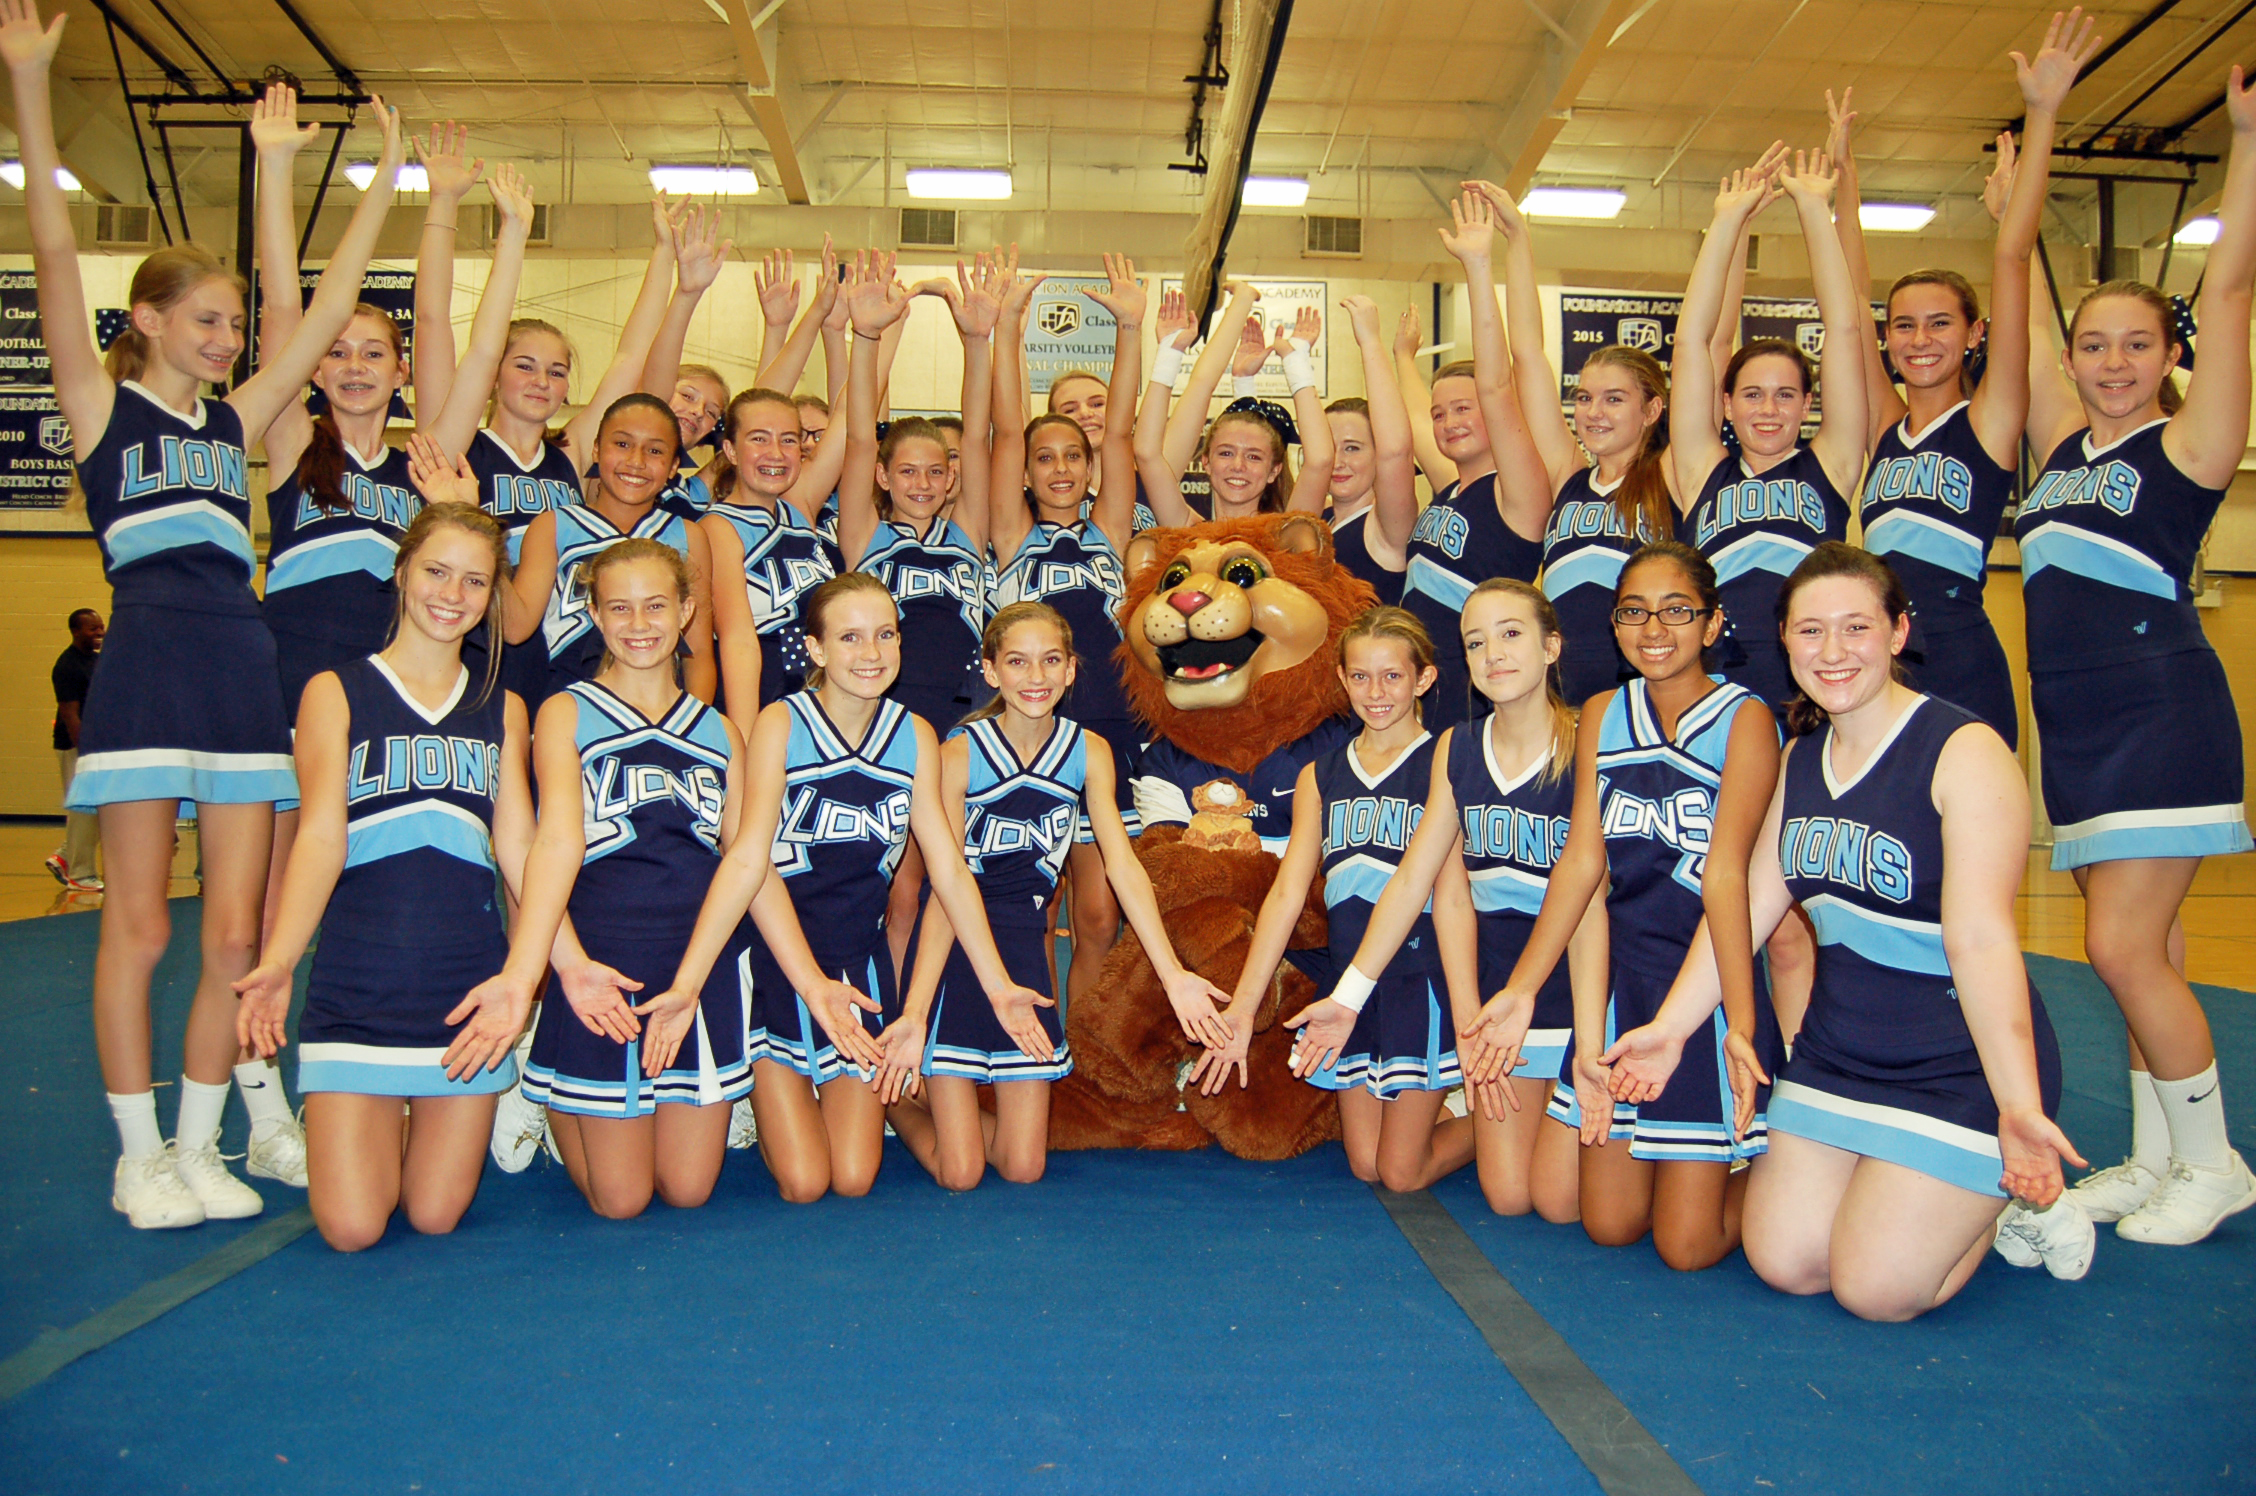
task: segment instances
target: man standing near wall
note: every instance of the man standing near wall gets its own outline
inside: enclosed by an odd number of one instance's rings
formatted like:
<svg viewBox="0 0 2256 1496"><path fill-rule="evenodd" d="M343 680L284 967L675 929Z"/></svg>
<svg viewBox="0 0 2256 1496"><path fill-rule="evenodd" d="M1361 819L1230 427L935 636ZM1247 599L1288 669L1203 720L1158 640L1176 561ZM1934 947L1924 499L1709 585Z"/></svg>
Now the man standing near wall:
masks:
<svg viewBox="0 0 2256 1496"><path fill-rule="evenodd" d="M57 707L52 733L66 795L75 772L81 716L105 631L105 621L97 611L87 608L74 611L67 620L72 641L53 666L52 681ZM68 812L64 846L46 859L46 866L65 887L76 892L100 892L104 886L95 866L99 830L97 817L90 813Z"/></svg>

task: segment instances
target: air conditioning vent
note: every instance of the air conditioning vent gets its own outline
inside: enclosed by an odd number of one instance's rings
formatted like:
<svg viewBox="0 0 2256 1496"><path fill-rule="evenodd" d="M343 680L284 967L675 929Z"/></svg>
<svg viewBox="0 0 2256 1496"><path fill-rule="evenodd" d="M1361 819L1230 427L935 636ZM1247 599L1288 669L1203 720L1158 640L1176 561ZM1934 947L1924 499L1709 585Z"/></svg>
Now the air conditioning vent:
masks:
<svg viewBox="0 0 2256 1496"><path fill-rule="evenodd" d="M122 246L146 246L151 240L153 221L151 207L144 205L120 204L97 204L95 216L95 238L98 244Z"/></svg>
<svg viewBox="0 0 2256 1496"><path fill-rule="evenodd" d="M551 207L547 204L535 204L528 240L530 246L545 247L551 244ZM499 208L489 203L485 207L485 238L489 245L496 240L504 221Z"/></svg>
<svg viewBox="0 0 2256 1496"><path fill-rule="evenodd" d="M1362 220L1357 217L1325 216L1311 215L1305 218L1304 254L1310 257L1356 258L1362 255Z"/></svg>
<svg viewBox="0 0 2256 1496"><path fill-rule="evenodd" d="M928 248L951 249L957 247L957 212L951 209L903 207L899 216L898 245L903 248Z"/></svg>

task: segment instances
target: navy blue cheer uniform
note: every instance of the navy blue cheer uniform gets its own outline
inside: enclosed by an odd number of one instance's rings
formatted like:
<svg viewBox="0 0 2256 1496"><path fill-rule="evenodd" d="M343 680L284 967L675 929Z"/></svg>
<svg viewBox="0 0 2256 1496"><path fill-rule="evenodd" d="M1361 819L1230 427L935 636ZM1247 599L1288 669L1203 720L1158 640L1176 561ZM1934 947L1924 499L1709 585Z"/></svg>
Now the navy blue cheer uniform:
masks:
<svg viewBox="0 0 2256 1496"><path fill-rule="evenodd" d="M300 1093L327 1091L405 1097L493 1094L516 1083L515 1058L455 1081L446 1076L443 1055L460 1030L446 1019L472 989L501 972L508 952L490 832L502 771L507 693L497 688L479 700L484 682L464 668L448 701L434 711L415 701L382 658L368 657L337 668L349 715L345 862L322 919L298 1035Z"/></svg>
<svg viewBox="0 0 2256 1496"><path fill-rule="evenodd" d="M2248 851L2252 843L2244 813L2240 725L2225 674L2199 623L2190 580L2199 545L2224 495L2179 473L2162 446L2167 421L2159 419L2102 449L2082 430L2062 442L2020 506L2015 523L2023 563L2032 710L2042 741L2043 796L2055 832L2054 869L2129 858L2204 856Z"/></svg>
<svg viewBox="0 0 2256 1496"><path fill-rule="evenodd" d="M1362 510L1344 519L1330 519L1336 562L1351 574L1371 585L1381 605L1400 605L1405 585L1405 572L1386 568L1369 550L1369 536L1375 507L1367 502Z"/></svg>
<svg viewBox="0 0 2256 1496"><path fill-rule="evenodd" d="M1434 646L1437 681L1424 698L1427 725L1438 728L1488 714L1486 698L1474 699L1459 616L1475 586L1497 576L1534 583L1543 562L1543 542L1522 537L1505 522L1497 505L1496 474L1490 473L1463 483L1452 483L1440 491L1420 516L1409 545L1400 604L1423 622Z"/></svg>
<svg viewBox="0 0 2256 1496"><path fill-rule="evenodd" d="M630 1002L654 997L671 986L719 860L730 741L721 714L684 691L656 723L596 681L565 686L576 707L575 737L582 765L582 812L587 847L567 905L572 926L587 957L643 984ZM557 987L542 1004L526 1065L523 1089L527 1099L565 1113L610 1118L645 1117L661 1103L708 1105L738 1100L752 1088L746 927L739 925L706 979L695 1016L668 1068L656 1079L645 1076L640 1036L624 1043L590 1031Z"/></svg>
<svg viewBox="0 0 2256 1496"><path fill-rule="evenodd" d="M964 856L977 881L996 948L1013 982L1052 996L1047 944L1047 910L1081 815L1087 740L1078 724L1054 716L1051 736L1031 762L1022 764L993 717L969 724L950 735L965 737L968 751ZM1063 1079L1073 1068L1058 1007L1035 1008L1055 1054L1047 1063L1021 1052L1002 1027L960 942L951 949L932 1012L921 1073L964 1078L982 1083Z"/></svg>
<svg viewBox="0 0 2256 1496"><path fill-rule="evenodd" d="M709 512L728 521L742 546L744 587L762 655L758 705L763 708L802 688L811 664L800 619L803 598L835 574L831 556L806 517L788 501L778 500L773 508L727 503L714 505Z"/></svg>
<svg viewBox="0 0 2256 1496"><path fill-rule="evenodd" d="M390 447L372 464L346 444L347 465L339 483L343 504L328 508L292 474L267 495L271 530L263 614L275 638L284 706L294 722L306 685L314 676L381 650L388 640L397 607L395 576L399 542L424 503L409 479L406 452Z"/></svg>
<svg viewBox="0 0 2256 1496"><path fill-rule="evenodd" d="M902 618L900 673L889 695L943 734L970 711L979 681L979 644L986 617L987 569L965 532L951 520L936 519L922 538L902 522L880 520L856 569L878 577L893 595Z"/></svg>
<svg viewBox="0 0 2256 1496"><path fill-rule="evenodd" d="M1731 727L1739 707L1755 695L1744 687L1722 684L1680 713L1674 739L1663 733L1641 678L1625 683L1605 710L1596 762L1608 865L1611 991L1604 1040L1609 1047L1619 1036L1653 1021L1674 981L1703 916L1702 880ZM1719 1003L1705 1037L1694 1036L1660 1096L1642 1105L1616 1102L1610 1137L1628 1139L1633 1159L1725 1163L1766 1151L1765 1087L1758 1091L1755 1117L1740 1141L1730 1135L1733 1103L1724 1063L1725 1014ZM1755 982L1755 1050L1767 1073L1775 1074L1782 1048L1759 962ZM1581 1110L1570 1079L1555 1090L1549 1114L1579 1127ZM1561 1072L1571 1076L1572 1039Z"/></svg>
<svg viewBox="0 0 2256 1496"><path fill-rule="evenodd" d="M1462 854L1478 919L1479 996L1484 1000L1503 990L1530 936L1558 857L1563 853L1571 817L1575 778L1571 770L1553 776L1548 753L1511 776L1497 765L1486 722L1459 727L1452 735L1446 768L1463 827ZM1547 1082L1559 1079L1574 1024L1569 964L1562 958L1541 986L1515 1077Z"/></svg>
<svg viewBox="0 0 2256 1496"><path fill-rule="evenodd" d="M512 449L490 429L480 429L473 438L465 457L480 486L480 506L502 524L511 567L519 562L525 533L538 515L582 502L583 488L563 445L543 440L532 465L523 464ZM504 685L519 694L533 712L549 692L546 643L537 637L518 645L504 644L501 678ZM465 660L476 674L481 667L466 651Z"/></svg>
<svg viewBox="0 0 2256 1496"><path fill-rule="evenodd" d="M1715 569L1728 626L1712 653L1726 680L1748 689L1776 710L1796 694L1780 636L1775 609L1785 579L1820 542L1846 538L1849 509L1813 451L1799 448L1760 474L1750 473L1736 452L1723 458L1702 485L1697 502L1678 521L1678 536L1694 545Z"/></svg>
<svg viewBox="0 0 2256 1496"><path fill-rule="evenodd" d="M1420 821L1431 780L1434 738L1423 734L1376 776L1364 772L1353 741L1316 761L1315 785L1324 809L1323 893L1328 915L1331 970L1344 972L1360 945L1372 912ZM1384 1101L1408 1091L1443 1091L1463 1083L1430 900L1371 992L1333 1062L1308 1076L1309 1083L1334 1092L1362 1088Z"/></svg>
<svg viewBox="0 0 2256 1496"><path fill-rule="evenodd" d="M1561 486L1547 524L1541 585L1559 617L1564 646L1558 665L1564 697L1575 706L1616 687L1630 672L1621 654L1612 621L1619 578L1630 556L1654 538L1639 514L1634 525L1623 517L1614 496L1627 476L1601 487L1592 468L1573 473Z"/></svg>
<svg viewBox="0 0 2256 1496"><path fill-rule="evenodd" d="M1188 825L1192 817L1190 796L1200 786L1215 780L1230 780L1249 799L1252 826L1267 851L1281 855L1290 842L1297 780L1302 769L1342 746L1360 730L1352 719L1330 718L1298 740L1274 750L1245 774L1198 758L1163 737L1145 746L1138 758L1134 794L1141 822L1146 827L1162 824Z"/></svg>
<svg viewBox="0 0 2256 1496"><path fill-rule="evenodd" d="M849 744L811 691L783 698L792 718L787 750L785 786L771 853L773 869L783 878L817 967L882 1003L883 1016L857 1008L854 1015L873 1036L900 1009L885 925L889 889L908 839L918 750L911 713L897 701L883 699L859 744ZM849 1067L761 942L753 944L754 1000L762 1058L785 1065L820 1085L849 1072Z"/></svg>
<svg viewBox="0 0 2256 1496"><path fill-rule="evenodd" d="M172 409L134 380L118 384L111 419L94 451L77 469L113 598L110 627L83 711L78 767L65 796L68 810L91 813L104 804L148 800L254 804L295 798L296 784L274 641L250 585L253 564L242 419L226 402L199 398L189 416Z"/></svg>
<svg viewBox="0 0 2256 1496"><path fill-rule="evenodd" d="M1038 520L995 578L991 596L993 612L1020 601L1042 601L1063 615L1073 633L1077 667L1076 681L1057 709L1106 740L1115 766L1116 798L1131 836L1141 831L1132 796L1134 750L1141 736L1128 707L1114 653L1123 637L1117 612L1127 593L1122 562L1100 528L1087 522L1072 526Z"/></svg>
<svg viewBox="0 0 2256 1496"><path fill-rule="evenodd" d="M689 547L689 523L672 510L654 506L625 530L620 529L591 506L575 503L554 511L556 558L554 579L542 622L542 636L548 655L548 689L552 694L575 682L591 680L600 668L605 647L595 620L587 564L619 541L631 538L653 539L687 557Z"/></svg>
<svg viewBox="0 0 2256 1496"><path fill-rule="evenodd" d="M2016 486L2017 472L1993 461L1972 428L1969 403L1962 401L1920 433L1911 432L1909 416L1882 434L1867 476L1861 507L1864 548L1886 559L1901 580L1912 605L1912 626L1904 661L1917 688L1974 714L1997 731L2011 748L2018 744L2018 715L2008 662L1983 604L1987 557Z"/></svg>
<svg viewBox="0 0 2256 1496"><path fill-rule="evenodd" d="M1944 850L1942 821L1932 802L1937 762L1951 736L1979 719L1949 703L1923 697L1910 708L1854 778L1838 784L1830 763L1831 729L1793 746L1787 757L1779 858L1788 887L1814 923L1818 945L1814 986L1802 1028L1770 1098L1769 1128L1907 1167L1973 1192L2003 1199L1997 1108L1953 983L1943 937ZM2027 986L2043 1111L2056 1116L2061 1085L2059 1048L2042 1000Z"/></svg>

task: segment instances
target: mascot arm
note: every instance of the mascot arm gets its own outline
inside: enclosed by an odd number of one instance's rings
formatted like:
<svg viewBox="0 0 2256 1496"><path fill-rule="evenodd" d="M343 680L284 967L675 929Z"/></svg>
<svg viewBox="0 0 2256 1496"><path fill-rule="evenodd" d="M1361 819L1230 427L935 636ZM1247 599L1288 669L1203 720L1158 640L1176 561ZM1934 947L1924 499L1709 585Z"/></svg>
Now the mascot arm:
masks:
<svg viewBox="0 0 2256 1496"><path fill-rule="evenodd" d="M1314 765L1302 768L1295 788L1293 826L1290 841L1279 862L1278 872L1262 906L1228 1016L1232 1022L1250 1027L1254 1013L1267 992L1319 869L1324 839L1322 799L1315 783Z"/></svg>
<svg viewBox="0 0 2256 1496"><path fill-rule="evenodd" d="M1189 825L1193 812L1184 790L1172 781L1155 774L1138 774L1132 781L1133 800L1143 825L1147 827L1165 824Z"/></svg>

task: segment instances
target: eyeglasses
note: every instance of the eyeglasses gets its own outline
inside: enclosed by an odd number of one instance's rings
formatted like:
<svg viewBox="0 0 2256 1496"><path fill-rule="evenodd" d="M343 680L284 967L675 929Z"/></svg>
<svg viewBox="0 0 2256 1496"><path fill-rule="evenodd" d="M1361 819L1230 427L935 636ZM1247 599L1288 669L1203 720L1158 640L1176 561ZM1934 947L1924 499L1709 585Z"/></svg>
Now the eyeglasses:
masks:
<svg viewBox="0 0 2256 1496"><path fill-rule="evenodd" d="M1668 626L1683 626L1717 611L1714 607L1696 608L1687 605L1677 604L1655 609L1633 606L1619 607L1612 612L1612 621L1616 626L1632 627L1641 626L1654 616Z"/></svg>

